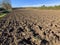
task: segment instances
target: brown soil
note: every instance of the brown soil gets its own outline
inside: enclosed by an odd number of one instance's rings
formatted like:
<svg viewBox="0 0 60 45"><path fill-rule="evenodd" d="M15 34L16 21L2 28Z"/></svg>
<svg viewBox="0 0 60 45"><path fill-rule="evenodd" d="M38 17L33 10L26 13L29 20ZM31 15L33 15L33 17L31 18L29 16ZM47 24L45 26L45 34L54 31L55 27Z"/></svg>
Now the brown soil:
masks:
<svg viewBox="0 0 60 45"><path fill-rule="evenodd" d="M0 45L60 45L60 10L45 10L31 9L19 9L15 10L6 16L2 19L0 21Z"/></svg>

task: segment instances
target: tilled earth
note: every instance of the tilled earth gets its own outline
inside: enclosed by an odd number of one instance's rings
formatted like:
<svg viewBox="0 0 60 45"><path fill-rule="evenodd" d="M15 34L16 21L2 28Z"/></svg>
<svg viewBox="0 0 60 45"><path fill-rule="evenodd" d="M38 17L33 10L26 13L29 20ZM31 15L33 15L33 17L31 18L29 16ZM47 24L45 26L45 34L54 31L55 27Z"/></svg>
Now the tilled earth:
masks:
<svg viewBox="0 0 60 45"><path fill-rule="evenodd" d="M16 9L18 10L14 10L14 11L10 13L6 16L0 20L0 45L60 45L60 10L45 10L31 9L32 10L28 9Z"/></svg>

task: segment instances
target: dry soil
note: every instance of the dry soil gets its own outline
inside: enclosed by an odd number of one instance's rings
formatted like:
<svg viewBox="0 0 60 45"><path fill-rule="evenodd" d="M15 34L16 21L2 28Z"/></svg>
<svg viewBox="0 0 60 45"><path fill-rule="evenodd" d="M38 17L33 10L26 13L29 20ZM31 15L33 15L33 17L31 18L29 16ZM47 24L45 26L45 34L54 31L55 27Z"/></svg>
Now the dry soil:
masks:
<svg viewBox="0 0 60 45"><path fill-rule="evenodd" d="M0 45L60 45L60 10L45 10L31 9L18 9L14 10L10 13L6 15L8 16L6 16L0 20Z"/></svg>

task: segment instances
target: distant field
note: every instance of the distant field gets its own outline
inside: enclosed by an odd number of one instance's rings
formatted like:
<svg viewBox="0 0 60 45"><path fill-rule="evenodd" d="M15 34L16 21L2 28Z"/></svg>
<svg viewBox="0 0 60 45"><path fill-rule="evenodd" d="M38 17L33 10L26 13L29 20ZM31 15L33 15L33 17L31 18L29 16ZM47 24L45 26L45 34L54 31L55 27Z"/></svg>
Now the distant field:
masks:
<svg viewBox="0 0 60 45"><path fill-rule="evenodd" d="M40 7L24 7L12 8L15 9L40 9L45 10L43 9L48 10L46 9L51 10L60 10L60 5L56 6L46 6L44 5Z"/></svg>

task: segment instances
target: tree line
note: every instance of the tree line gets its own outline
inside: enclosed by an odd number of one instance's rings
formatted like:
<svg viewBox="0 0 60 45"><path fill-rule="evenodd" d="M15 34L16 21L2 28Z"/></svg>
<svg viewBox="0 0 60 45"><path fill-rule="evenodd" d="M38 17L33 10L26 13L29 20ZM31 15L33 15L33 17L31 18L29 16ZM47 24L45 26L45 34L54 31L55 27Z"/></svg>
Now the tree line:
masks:
<svg viewBox="0 0 60 45"><path fill-rule="evenodd" d="M50 6L46 6L44 5L39 7L35 7L33 8L44 9L60 9L60 5Z"/></svg>

